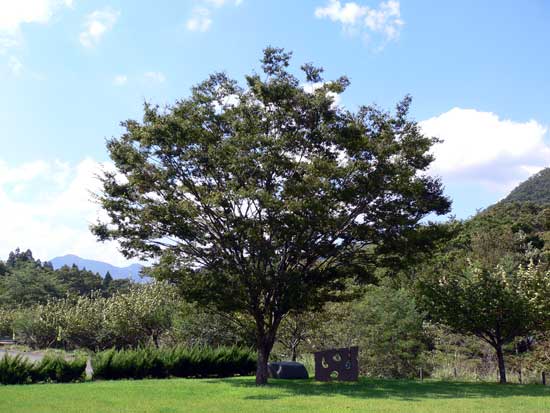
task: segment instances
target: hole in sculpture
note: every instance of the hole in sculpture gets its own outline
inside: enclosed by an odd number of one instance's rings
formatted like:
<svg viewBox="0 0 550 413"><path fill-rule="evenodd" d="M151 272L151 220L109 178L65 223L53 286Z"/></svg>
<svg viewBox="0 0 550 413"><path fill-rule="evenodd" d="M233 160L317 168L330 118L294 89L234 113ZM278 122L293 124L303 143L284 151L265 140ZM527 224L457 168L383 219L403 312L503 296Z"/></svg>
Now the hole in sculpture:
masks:
<svg viewBox="0 0 550 413"><path fill-rule="evenodd" d="M336 371L332 371L330 374L330 378L333 379L338 379L339 375L340 374Z"/></svg>
<svg viewBox="0 0 550 413"><path fill-rule="evenodd" d="M321 363L322 367L324 368L328 368L328 364L323 356Z"/></svg>
<svg viewBox="0 0 550 413"><path fill-rule="evenodd" d="M340 362L342 359L340 354L336 354L332 357L335 362Z"/></svg>

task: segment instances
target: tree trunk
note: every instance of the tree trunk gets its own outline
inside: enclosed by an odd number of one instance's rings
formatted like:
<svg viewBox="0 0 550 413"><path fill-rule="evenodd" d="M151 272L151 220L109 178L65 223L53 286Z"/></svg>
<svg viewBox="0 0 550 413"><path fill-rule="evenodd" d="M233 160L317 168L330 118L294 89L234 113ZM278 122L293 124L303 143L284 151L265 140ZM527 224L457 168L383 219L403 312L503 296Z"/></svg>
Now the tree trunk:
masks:
<svg viewBox="0 0 550 413"><path fill-rule="evenodd" d="M292 348L291 359L294 363L296 361L297 357L297 345L293 345Z"/></svg>
<svg viewBox="0 0 550 413"><path fill-rule="evenodd" d="M156 348L158 348L160 347L159 342L159 337L158 333L153 333L152 335L152 339L154 344Z"/></svg>
<svg viewBox="0 0 550 413"><path fill-rule="evenodd" d="M499 373L499 383L502 384L507 384L504 356L502 349L502 344L498 343L495 347L496 352L497 356Z"/></svg>
<svg viewBox="0 0 550 413"><path fill-rule="evenodd" d="M256 385L266 385L269 377L268 366L269 357L275 342L276 333L282 319L282 316L274 316L267 325L264 321L264 317L262 313L258 311L255 316L256 324L256 344L258 355L256 377Z"/></svg>
<svg viewBox="0 0 550 413"><path fill-rule="evenodd" d="M268 373L268 364L271 347L264 343L258 346L257 370L256 373L256 385L266 385L268 381L269 374Z"/></svg>

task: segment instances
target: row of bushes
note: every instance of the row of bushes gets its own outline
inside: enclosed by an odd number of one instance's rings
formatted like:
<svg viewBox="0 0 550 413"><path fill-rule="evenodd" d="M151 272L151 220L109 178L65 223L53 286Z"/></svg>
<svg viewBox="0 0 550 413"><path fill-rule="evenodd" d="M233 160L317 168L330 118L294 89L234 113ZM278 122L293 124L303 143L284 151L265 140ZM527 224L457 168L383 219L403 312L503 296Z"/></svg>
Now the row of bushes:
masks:
<svg viewBox="0 0 550 413"><path fill-rule="evenodd" d="M207 377L228 377L238 375L252 375L256 369L256 355L254 351L233 346L216 348L202 347L190 347L159 348L149 347L136 349L120 350L113 349L97 353L92 357L93 378L107 380L179 377L183 378L192 377L202 378ZM70 382L83 380L85 376L86 364L86 359L65 360L61 355L48 355L38 363L32 363L20 355L12 356L6 354L0 360L0 384L26 384L44 382Z"/></svg>
<svg viewBox="0 0 550 413"><path fill-rule="evenodd" d="M183 347L167 348L149 348L133 349L117 351L113 349L102 352L96 354L92 361L92 365L94 373L94 379L102 379L109 380L178 377L228 377L238 375L252 375L256 369L256 354L252 350L235 347L221 347L217 348L199 347L187 348Z"/></svg>
<svg viewBox="0 0 550 413"><path fill-rule="evenodd" d="M63 383L79 381L85 379L86 359L65 360L62 356L48 355L39 362L34 363L19 355L13 356L6 354L0 360L0 384L26 384L44 382L52 382Z"/></svg>

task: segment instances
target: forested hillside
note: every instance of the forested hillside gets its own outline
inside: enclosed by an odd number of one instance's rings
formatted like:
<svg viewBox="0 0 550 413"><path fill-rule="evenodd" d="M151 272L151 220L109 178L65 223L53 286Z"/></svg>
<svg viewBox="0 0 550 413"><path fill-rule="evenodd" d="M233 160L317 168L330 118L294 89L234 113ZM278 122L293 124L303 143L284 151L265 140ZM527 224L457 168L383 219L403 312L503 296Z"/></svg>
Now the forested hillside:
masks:
<svg viewBox="0 0 550 413"><path fill-rule="evenodd" d="M22 251L18 249L8 255L6 262L0 261L0 306L7 306L12 307L33 305L47 302L49 299L62 298L68 294L83 295L88 295L93 291L100 291L106 296L111 295L114 291L126 289L133 283L129 280L114 280L109 273L104 279L99 274L73 266L63 266L55 271L50 262L43 262L34 258L30 250Z"/></svg>
<svg viewBox="0 0 550 413"><path fill-rule="evenodd" d="M522 202L532 202L538 204L550 204L550 168L545 168L519 185L506 197L499 203Z"/></svg>

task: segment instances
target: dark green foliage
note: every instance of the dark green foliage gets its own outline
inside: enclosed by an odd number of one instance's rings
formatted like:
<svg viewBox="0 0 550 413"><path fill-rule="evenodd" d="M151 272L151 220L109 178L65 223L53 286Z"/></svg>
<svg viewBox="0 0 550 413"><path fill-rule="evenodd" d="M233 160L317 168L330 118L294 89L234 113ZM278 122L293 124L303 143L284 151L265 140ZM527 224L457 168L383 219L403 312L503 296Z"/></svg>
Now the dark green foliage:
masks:
<svg viewBox="0 0 550 413"><path fill-rule="evenodd" d="M236 375L251 375L256 368L255 353L250 350L232 346L215 348L205 347L194 347L154 348L150 347L132 350L118 350L113 349L98 353L94 356L92 363L94 374L94 379L103 379L108 380L121 379L163 378L168 376L179 377L228 377Z"/></svg>
<svg viewBox="0 0 550 413"><path fill-rule="evenodd" d="M103 280L100 275L84 269L80 270L74 263L71 267L67 266L64 266L53 272L65 291L68 293L80 295L88 295L93 291L102 290L102 284Z"/></svg>
<svg viewBox="0 0 550 413"><path fill-rule="evenodd" d="M0 278L0 306L16 307L19 306L27 306L39 303L43 303L52 298L60 298L64 294L63 289L59 281L50 270L45 269L33 261L24 260L20 261L12 261L12 265L8 265L8 271L5 276Z"/></svg>
<svg viewBox="0 0 550 413"><path fill-rule="evenodd" d="M465 242L462 246L471 250L471 240L480 234L491 234L492 237L501 239L508 234L508 238L512 237L508 245L504 244L497 248L492 248L492 254L502 257L506 255L515 255L515 262L521 262L521 256L525 257L526 247L538 249L542 254L540 258L547 261L550 255L550 205L541 205L531 202L507 202L494 205L479 213L471 219L465 222L464 229L461 239Z"/></svg>
<svg viewBox="0 0 550 413"><path fill-rule="evenodd" d="M26 384L32 382L34 365L20 355L12 356L5 354L0 360L0 384Z"/></svg>
<svg viewBox="0 0 550 413"><path fill-rule="evenodd" d="M61 356L57 355L47 355L33 367L33 382L51 382L64 383L80 381L85 378L86 363L86 359L82 358L77 358L73 360L67 360Z"/></svg>
<svg viewBox="0 0 550 413"><path fill-rule="evenodd" d="M519 185L505 198L500 203L502 204L512 202L532 202L541 205L546 204L550 204L550 168L545 168Z"/></svg>

